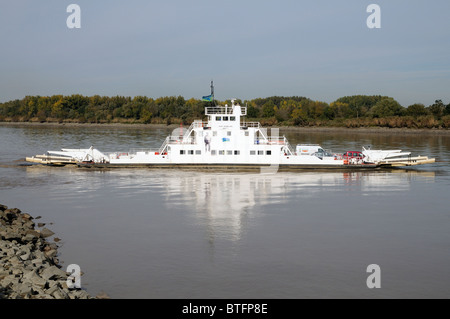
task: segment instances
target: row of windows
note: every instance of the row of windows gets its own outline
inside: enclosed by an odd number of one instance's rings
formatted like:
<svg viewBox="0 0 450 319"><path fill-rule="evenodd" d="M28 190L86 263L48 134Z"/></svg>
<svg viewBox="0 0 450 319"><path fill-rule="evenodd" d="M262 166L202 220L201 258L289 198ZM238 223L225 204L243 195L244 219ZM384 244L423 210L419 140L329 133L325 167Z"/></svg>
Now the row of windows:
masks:
<svg viewBox="0 0 450 319"><path fill-rule="evenodd" d="M258 150L257 153L259 155L264 155L264 151L262 150ZM250 155L256 155L256 151L250 151ZM269 149L267 152L266 150L266 155L271 155L271 151Z"/></svg>
<svg viewBox="0 0 450 319"><path fill-rule="evenodd" d="M227 131L227 136L231 136L232 134L232 132L231 131ZM217 131L213 131L212 134L213 132L213 136L217 136ZM245 133L245 136L249 136L249 132L247 130Z"/></svg>
<svg viewBox="0 0 450 319"><path fill-rule="evenodd" d="M180 150L180 155L186 155L184 154L190 155L194 155L194 150ZM195 155L201 155L201 150L195 150Z"/></svg>
<svg viewBox="0 0 450 319"><path fill-rule="evenodd" d="M211 150L211 155L234 155L240 155L240 151L238 150L226 150L228 151L222 150L217 151L215 150ZM180 150L180 155L194 155L194 151L196 155L201 155L201 150ZM264 155L264 151L263 150L253 151L255 150L251 151L250 150L250 155ZM269 150L265 151L266 156L267 155L271 155L271 152L272 151Z"/></svg>
<svg viewBox="0 0 450 319"><path fill-rule="evenodd" d="M236 119L236 117L234 116L229 116L231 117L225 116L216 116L215 119L217 121L235 121Z"/></svg>

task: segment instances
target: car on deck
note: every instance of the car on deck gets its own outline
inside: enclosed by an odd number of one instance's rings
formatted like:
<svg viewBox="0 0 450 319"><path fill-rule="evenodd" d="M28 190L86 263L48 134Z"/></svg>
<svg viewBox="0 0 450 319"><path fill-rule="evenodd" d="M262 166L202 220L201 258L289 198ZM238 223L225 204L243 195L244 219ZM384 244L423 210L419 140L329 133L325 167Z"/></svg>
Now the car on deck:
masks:
<svg viewBox="0 0 450 319"><path fill-rule="evenodd" d="M342 154L343 159L347 159L347 160L355 158L358 160L360 160L364 158L364 154L361 153L363 152L357 151L346 151L346 152Z"/></svg>

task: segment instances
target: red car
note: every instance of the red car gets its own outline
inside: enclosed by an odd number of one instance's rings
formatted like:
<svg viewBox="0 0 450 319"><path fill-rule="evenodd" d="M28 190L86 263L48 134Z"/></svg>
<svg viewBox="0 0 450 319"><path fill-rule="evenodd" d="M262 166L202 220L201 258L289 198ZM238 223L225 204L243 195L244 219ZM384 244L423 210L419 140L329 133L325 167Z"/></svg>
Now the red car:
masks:
<svg viewBox="0 0 450 319"><path fill-rule="evenodd" d="M359 160L364 158L364 155L359 151L348 151L342 154L344 160L345 159L350 159L355 158Z"/></svg>

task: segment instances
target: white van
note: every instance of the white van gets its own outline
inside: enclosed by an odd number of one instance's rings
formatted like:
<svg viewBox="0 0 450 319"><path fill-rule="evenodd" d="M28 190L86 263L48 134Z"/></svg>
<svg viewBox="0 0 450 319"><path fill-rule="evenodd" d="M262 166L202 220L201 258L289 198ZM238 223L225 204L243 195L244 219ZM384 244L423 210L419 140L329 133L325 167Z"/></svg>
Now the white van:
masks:
<svg viewBox="0 0 450 319"><path fill-rule="evenodd" d="M300 144L296 145L296 154L299 155L312 155L318 152L321 152L319 151L320 149L322 153L323 151L323 150L321 146L316 144Z"/></svg>

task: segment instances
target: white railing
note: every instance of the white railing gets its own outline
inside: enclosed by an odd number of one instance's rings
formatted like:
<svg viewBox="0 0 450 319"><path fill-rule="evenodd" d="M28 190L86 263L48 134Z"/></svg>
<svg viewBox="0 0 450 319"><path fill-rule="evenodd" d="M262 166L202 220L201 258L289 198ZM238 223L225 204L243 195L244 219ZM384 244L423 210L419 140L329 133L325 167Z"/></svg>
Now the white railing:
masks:
<svg viewBox="0 0 450 319"><path fill-rule="evenodd" d="M190 137L186 138L178 136L168 136L163 144L160 149L161 151L169 144L195 144L195 137Z"/></svg>
<svg viewBox="0 0 450 319"><path fill-rule="evenodd" d="M233 106L229 106L231 107L206 107L205 110L205 115L232 115L233 113ZM247 107L237 106L234 107L240 107L241 109L241 115L247 115Z"/></svg>
<svg viewBox="0 0 450 319"><path fill-rule="evenodd" d="M255 138L254 144L273 145L284 145L286 142L284 136L271 136L266 139L267 138Z"/></svg>
<svg viewBox="0 0 450 319"><path fill-rule="evenodd" d="M199 120L198 121L194 121L192 125L190 126L193 128L206 127L208 126L208 122Z"/></svg>
<svg viewBox="0 0 450 319"><path fill-rule="evenodd" d="M290 154L288 155L293 155L295 154L293 149L292 147L285 136L283 136L284 141L285 143L285 147Z"/></svg>
<svg viewBox="0 0 450 319"><path fill-rule="evenodd" d="M252 127L260 128L260 123L258 122L241 122L240 126L243 127L250 127L254 128Z"/></svg>
<svg viewBox="0 0 450 319"><path fill-rule="evenodd" d="M155 148L153 149L130 149L128 153L131 155L136 155L138 153L150 153L159 152L159 149Z"/></svg>
<svg viewBox="0 0 450 319"><path fill-rule="evenodd" d="M169 142L170 136L168 136L165 140L162 145L159 149L159 152L162 153L165 149Z"/></svg>
<svg viewBox="0 0 450 319"><path fill-rule="evenodd" d="M294 155L295 153L292 147L285 136L270 136L270 137L263 139L265 138L260 139L256 138L255 137L254 144L263 145L283 145L284 147L285 153L288 155Z"/></svg>

